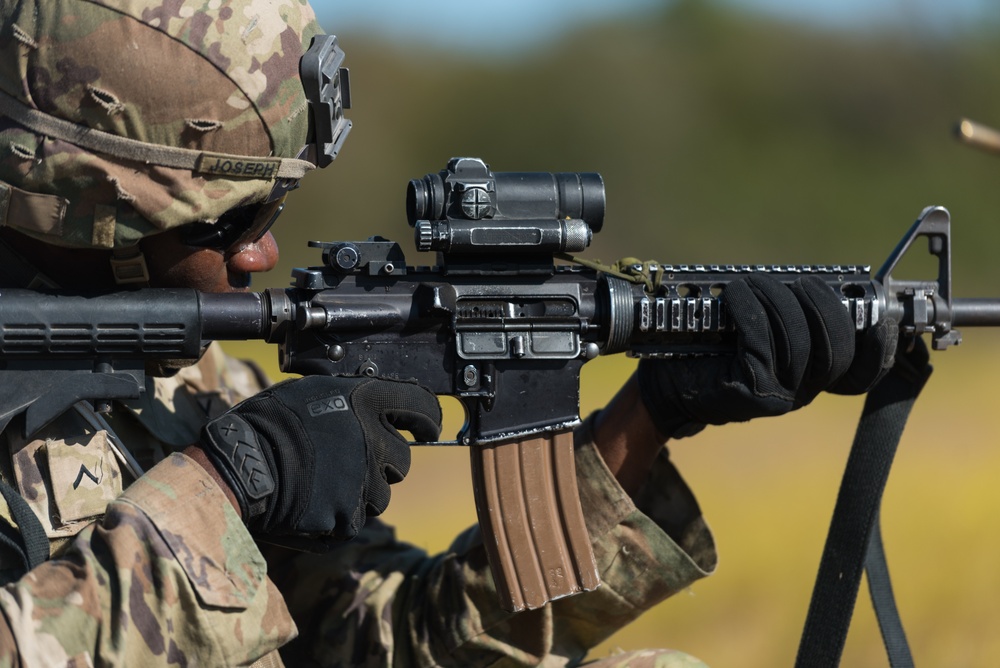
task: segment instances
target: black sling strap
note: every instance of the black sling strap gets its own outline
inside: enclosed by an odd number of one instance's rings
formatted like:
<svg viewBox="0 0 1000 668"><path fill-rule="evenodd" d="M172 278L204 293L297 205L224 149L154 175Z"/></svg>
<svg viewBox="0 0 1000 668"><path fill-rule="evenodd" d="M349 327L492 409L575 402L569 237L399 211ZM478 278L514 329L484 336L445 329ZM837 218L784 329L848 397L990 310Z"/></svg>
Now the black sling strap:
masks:
<svg viewBox="0 0 1000 668"><path fill-rule="evenodd" d="M882 495L902 431L913 404L931 373L926 348L919 342L912 352L899 358L892 371L868 394L841 484L811 600L796 661L797 668L833 668L839 664L860 584L862 568L868 567L876 612L893 668L913 664L894 602L877 522Z"/></svg>
<svg viewBox="0 0 1000 668"><path fill-rule="evenodd" d="M913 668L914 664L907 640L895 602L880 530L880 515L877 515L871 532L869 544L865 558L865 569L871 598L891 668Z"/></svg>
<svg viewBox="0 0 1000 668"><path fill-rule="evenodd" d="M0 491L10 510L12 519L18 525L16 530L5 522L0 533L0 544L19 554L26 571L30 570L42 563L49 557L49 541L39 519L16 490L4 481L0 480Z"/></svg>

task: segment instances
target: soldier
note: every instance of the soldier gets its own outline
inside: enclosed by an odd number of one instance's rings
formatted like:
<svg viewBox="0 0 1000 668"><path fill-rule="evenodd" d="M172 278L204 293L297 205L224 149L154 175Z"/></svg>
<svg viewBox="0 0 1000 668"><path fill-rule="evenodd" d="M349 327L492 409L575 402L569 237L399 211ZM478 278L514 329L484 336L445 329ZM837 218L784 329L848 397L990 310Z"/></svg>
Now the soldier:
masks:
<svg viewBox="0 0 1000 668"><path fill-rule="evenodd" d="M735 358L644 363L607 408L586 421L576 434L580 495L604 586L518 615L499 610L477 527L460 535L446 554L431 556L395 540L391 529L372 519L387 507L390 487L409 470L409 448L396 429L433 441L441 428L435 396L415 383L351 377L310 377L266 388L260 375L211 346L195 366L160 366L141 400L120 402L107 417L82 404L27 439L14 421L4 432L0 462L0 665L303 665L576 665L598 643L653 605L714 570L714 542L693 496L670 462L663 444L713 424L783 413L804 405L822 391L863 392L890 367L896 340L891 321L863 342L858 355L847 311L824 285L805 280L789 288L763 277L730 286L726 300L742 341ZM252 273L273 268L278 251L270 231L288 189L311 169L329 163L347 129L335 105L327 118L310 117L298 63L321 31L306 0L9 0L0 11L0 287L115 289L141 285L221 292L247 289ZM619 656L606 665L697 665L685 655L658 650ZM278 543L290 536L337 542L327 554L307 553L256 543L251 535ZM311 415L306 405L342 396L350 410ZM235 447L248 448L254 467L234 465Z"/></svg>

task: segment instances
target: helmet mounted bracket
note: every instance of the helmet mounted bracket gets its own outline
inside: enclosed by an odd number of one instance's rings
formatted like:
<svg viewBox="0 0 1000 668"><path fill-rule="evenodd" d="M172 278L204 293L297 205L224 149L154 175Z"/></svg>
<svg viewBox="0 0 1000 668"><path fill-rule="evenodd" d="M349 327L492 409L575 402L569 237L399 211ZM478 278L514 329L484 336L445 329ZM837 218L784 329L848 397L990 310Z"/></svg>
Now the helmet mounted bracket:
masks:
<svg viewBox="0 0 1000 668"><path fill-rule="evenodd" d="M351 107L349 71L343 67L344 52L338 45L336 35L317 35L313 40L309 48L300 61L300 76L308 103L313 142L308 148L309 159L320 168L326 167L335 159L352 126L352 122L344 116L344 110Z"/></svg>

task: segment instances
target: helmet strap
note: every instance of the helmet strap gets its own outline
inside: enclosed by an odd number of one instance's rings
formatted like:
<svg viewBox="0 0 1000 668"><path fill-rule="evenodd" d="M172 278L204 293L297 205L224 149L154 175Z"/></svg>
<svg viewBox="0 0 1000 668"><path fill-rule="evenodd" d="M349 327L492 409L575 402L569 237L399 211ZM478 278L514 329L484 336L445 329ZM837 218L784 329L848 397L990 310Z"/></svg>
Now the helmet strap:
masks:
<svg viewBox="0 0 1000 668"><path fill-rule="evenodd" d="M110 264L116 285L125 286L146 287L149 283L149 273L145 258L138 243L124 247L115 247L115 233L117 214L117 206L95 205L91 244L95 247L102 247L111 250Z"/></svg>
<svg viewBox="0 0 1000 668"><path fill-rule="evenodd" d="M110 262L115 280L118 285L126 285L139 287L148 286L150 278L145 258L138 245L128 247L112 249L112 255Z"/></svg>

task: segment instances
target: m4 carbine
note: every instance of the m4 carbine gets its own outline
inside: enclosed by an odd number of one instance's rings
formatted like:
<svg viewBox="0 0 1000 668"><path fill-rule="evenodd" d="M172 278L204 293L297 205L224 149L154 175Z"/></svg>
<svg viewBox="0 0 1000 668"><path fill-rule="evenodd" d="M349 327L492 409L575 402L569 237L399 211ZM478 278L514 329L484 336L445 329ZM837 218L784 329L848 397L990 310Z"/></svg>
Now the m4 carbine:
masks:
<svg viewBox="0 0 1000 668"><path fill-rule="evenodd" d="M443 171L409 182L406 208L419 250L437 252L436 266L407 266L400 244L378 237L356 242L310 243L322 251L322 266L294 270L292 287L255 293L212 294L172 289L145 289L96 295L7 290L0 291L0 428L23 412L26 437L80 401L92 401L99 410L109 410L111 400L137 398L144 388L143 370L148 359L197 359L207 341L261 339L277 344L281 370L297 374L356 374L415 379L439 395L453 395L465 406L467 421L452 444L470 445L477 509L502 606L509 610L535 608L561 596L597 587L599 580L577 493L571 431L579 422L579 376L584 362L609 353L661 357L728 354L736 344L724 307L726 285L750 273L765 272L786 283L808 274L819 276L839 295L860 333L886 317L896 319L905 338L930 334L937 350L961 342L956 327L1000 325L1000 299L954 299L950 290L950 215L941 207L926 208L875 276L866 266L677 265L630 261L607 267L573 258L603 226L605 197L601 175L581 173L493 173L481 159L456 157ZM938 262L938 277L921 281L894 279L896 264L921 236Z"/></svg>

